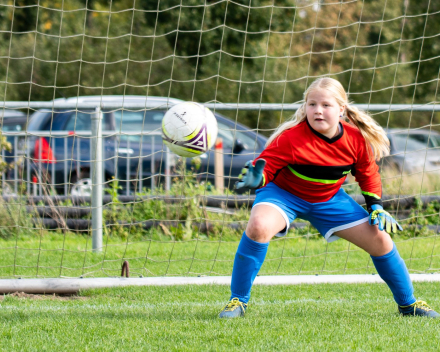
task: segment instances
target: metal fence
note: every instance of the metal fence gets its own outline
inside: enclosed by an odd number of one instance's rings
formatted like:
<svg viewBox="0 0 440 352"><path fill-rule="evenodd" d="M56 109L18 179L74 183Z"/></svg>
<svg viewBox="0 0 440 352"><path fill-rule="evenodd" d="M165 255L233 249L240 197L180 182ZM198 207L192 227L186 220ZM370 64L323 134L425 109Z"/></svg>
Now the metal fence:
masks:
<svg viewBox="0 0 440 352"><path fill-rule="evenodd" d="M0 108L25 109L94 109L95 113L91 114L92 126L91 131L79 131L69 132L65 131L39 132L2 132L3 135L13 139L13 148L15 152L11 157L14 165L8 181L6 173L2 175L3 191L6 181L12 182L14 192L17 193L21 182L26 182L26 189L28 194L43 194L42 186L43 172L49 173L52 186L55 186L55 163L46 163L43 169L41 149L39 148L40 155L31 158L31 145L29 141L35 138L50 137L50 145L54 153L58 152L56 139L64 138L64 156L62 160L65 169L63 182L65 195L69 192L69 172L73 160L78 160L75 164L77 174L81 168L81 138L90 138L90 152L89 159L91 184L93 251L102 251L102 232L103 228L102 215L102 203L104 179L104 155L103 138L118 136L119 132L111 131L102 131L102 110L117 109L137 110L154 109L166 109L173 105L168 103L159 105L146 102L138 103L105 102L98 105L94 103L67 103L60 101L52 102L0 102ZM208 103L204 105L213 110L252 110L293 111L299 108L300 104L240 104ZM396 105L388 104L372 105L363 104L355 105L360 109L377 112L416 111L435 112L440 111L440 106L434 103L423 105ZM172 157L167 148L163 148L165 189L169 189L171 182L170 166ZM67 145L69 137L77 137L76 157L69 158ZM151 146L155 146L155 139L160 138L160 132L136 132L129 135L145 136L150 139ZM151 155L151 172L150 187L154 189L156 172L154 168L155 162L155 150ZM37 176L40 181L36 186L31 177L32 163L37 165ZM127 155L127 182L126 193L130 192L130 184L129 174L131 158ZM139 189L142 190L143 184L142 161L139 165ZM24 166L25 174L20 176L20 167L17 161L24 156ZM21 151L22 140L26 141ZM7 157L2 150L3 158ZM116 173L115 178L119 178Z"/></svg>
<svg viewBox="0 0 440 352"><path fill-rule="evenodd" d="M233 111L241 111L245 110L258 111L295 111L302 105L297 103L286 103L282 104L268 103L231 103L210 102L202 104L212 110ZM97 103L88 103L84 102L76 103L68 103L61 101L46 102L32 101L4 101L0 103L0 108L17 109L97 109ZM428 112L436 112L440 111L440 105L437 101L426 104L352 104L360 109L373 112L386 112L409 111L419 112L423 111ZM98 106L101 110L108 109L125 109L129 110L158 109L156 108L166 109L170 108L175 103L169 102L160 104L156 103L150 103L146 98L146 102L133 102L129 101L125 102L110 102L106 101L98 104Z"/></svg>

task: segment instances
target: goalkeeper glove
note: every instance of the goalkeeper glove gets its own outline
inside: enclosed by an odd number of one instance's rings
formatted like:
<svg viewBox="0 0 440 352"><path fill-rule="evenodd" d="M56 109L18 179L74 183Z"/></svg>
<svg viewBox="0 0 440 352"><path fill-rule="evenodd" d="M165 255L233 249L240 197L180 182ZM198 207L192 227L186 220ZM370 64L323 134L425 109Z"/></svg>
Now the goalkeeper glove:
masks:
<svg viewBox="0 0 440 352"><path fill-rule="evenodd" d="M258 159L255 164L255 166L253 165L251 160L245 163L245 165L241 172L241 173L238 177L239 181L235 185L236 190L243 188L249 188L253 189L261 186L263 179L263 170L265 166L266 162L264 159Z"/></svg>
<svg viewBox="0 0 440 352"><path fill-rule="evenodd" d="M371 206L372 211L369 217L369 225L377 225L380 231L384 230L388 233L396 233L397 230L402 231L402 228L397 222L389 213L385 211L381 205L375 204Z"/></svg>

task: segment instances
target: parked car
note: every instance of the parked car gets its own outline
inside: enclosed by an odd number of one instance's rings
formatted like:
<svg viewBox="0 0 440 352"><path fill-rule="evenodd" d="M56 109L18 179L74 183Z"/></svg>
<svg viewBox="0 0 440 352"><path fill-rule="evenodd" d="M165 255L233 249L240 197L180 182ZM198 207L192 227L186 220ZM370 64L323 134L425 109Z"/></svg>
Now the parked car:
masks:
<svg viewBox="0 0 440 352"><path fill-rule="evenodd" d="M440 133L434 130L424 128L422 129L416 129L403 132L402 132L404 135L407 134L409 138L416 140L424 144L430 149L436 148L440 148Z"/></svg>
<svg viewBox="0 0 440 352"><path fill-rule="evenodd" d="M26 125L27 121L27 115L20 110L4 109L0 109L0 129L3 131L9 131L18 132L23 130Z"/></svg>
<svg viewBox="0 0 440 352"><path fill-rule="evenodd" d="M27 122L27 115L19 110L5 109L0 109L0 130L3 132L20 132L25 131ZM16 154L12 149L12 151L5 151L5 161L9 163L14 161L14 155L23 151L23 147L24 137L16 137L8 134L7 139L9 143L11 143L12 148L14 149L16 147L18 150Z"/></svg>
<svg viewBox="0 0 440 352"><path fill-rule="evenodd" d="M168 104L173 105L182 101L163 97L148 97L148 103L158 105L157 109L130 110L124 109L103 111L104 176L106 181L116 177L126 193L133 192L135 185L138 192L141 182L143 187L150 187L152 175L155 177L154 182L160 182L164 175L165 149L160 135L162 119ZM89 188L91 164L91 135L85 136L80 133L91 132L91 115L95 110L79 109L57 109L53 111L45 110L36 111L31 117L27 129L29 134L28 143L29 154L33 161L30 165L34 177L44 175L61 194L71 189L75 192ZM266 138L242 125L216 113L219 130L218 135L223 141L225 186L232 188L245 162L252 159L262 151L266 142ZM56 102L75 103L93 103L122 101L124 98L124 104L135 103L145 104L147 98L136 96L91 96L65 99L57 99ZM201 155L201 165L198 171L198 178L214 183L214 150ZM151 134L133 135L133 133L143 131ZM37 137L38 133L45 133L48 135ZM187 163L191 163L190 158Z"/></svg>
<svg viewBox="0 0 440 352"><path fill-rule="evenodd" d="M21 132L26 130L27 116L25 113L18 110L4 109L0 109L0 130L3 132ZM10 144L14 147L15 142L13 141L15 140L14 136L8 136L7 139Z"/></svg>
<svg viewBox="0 0 440 352"><path fill-rule="evenodd" d="M387 133L390 143L390 156L384 158L379 164L383 168L389 167L394 169L400 173L414 173L421 172L440 173L440 134L434 130L424 129L410 130L388 129Z"/></svg>
<svg viewBox="0 0 440 352"><path fill-rule="evenodd" d="M10 143L12 150L2 150L4 160L9 166L9 167L4 174L5 178L1 186L1 193L4 195L11 195L17 193L19 182L21 175L22 165L21 163L25 148L25 139L24 132L26 128L27 120L27 115L20 110L4 109L0 109L0 130L5 135L7 140Z"/></svg>

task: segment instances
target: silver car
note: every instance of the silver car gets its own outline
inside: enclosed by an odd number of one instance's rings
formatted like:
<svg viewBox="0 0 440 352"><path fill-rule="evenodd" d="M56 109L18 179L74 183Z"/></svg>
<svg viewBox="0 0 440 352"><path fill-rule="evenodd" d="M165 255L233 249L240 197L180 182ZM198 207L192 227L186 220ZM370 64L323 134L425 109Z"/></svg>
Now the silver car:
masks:
<svg viewBox="0 0 440 352"><path fill-rule="evenodd" d="M405 130L397 129L388 129L387 133L390 143L390 156L384 158L378 163L381 168L392 168L401 173L401 172L409 174L423 172L436 173L440 173L440 135L437 131L426 129Z"/></svg>

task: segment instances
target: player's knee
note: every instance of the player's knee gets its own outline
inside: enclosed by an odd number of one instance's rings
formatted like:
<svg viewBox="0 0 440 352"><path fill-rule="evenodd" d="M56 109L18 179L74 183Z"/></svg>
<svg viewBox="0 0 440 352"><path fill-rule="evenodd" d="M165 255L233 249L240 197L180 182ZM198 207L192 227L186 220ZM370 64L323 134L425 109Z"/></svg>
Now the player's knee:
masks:
<svg viewBox="0 0 440 352"><path fill-rule="evenodd" d="M267 242L274 236L271 232L271 227L267 220L263 217L257 216L256 217L252 217L248 223L246 230L246 235L251 239L257 242Z"/></svg>
<svg viewBox="0 0 440 352"><path fill-rule="evenodd" d="M369 253L376 256L380 256L384 255L388 253L392 250L393 246L393 242L389 234L384 231L378 231L377 235L375 236L374 237L374 243L375 253Z"/></svg>

